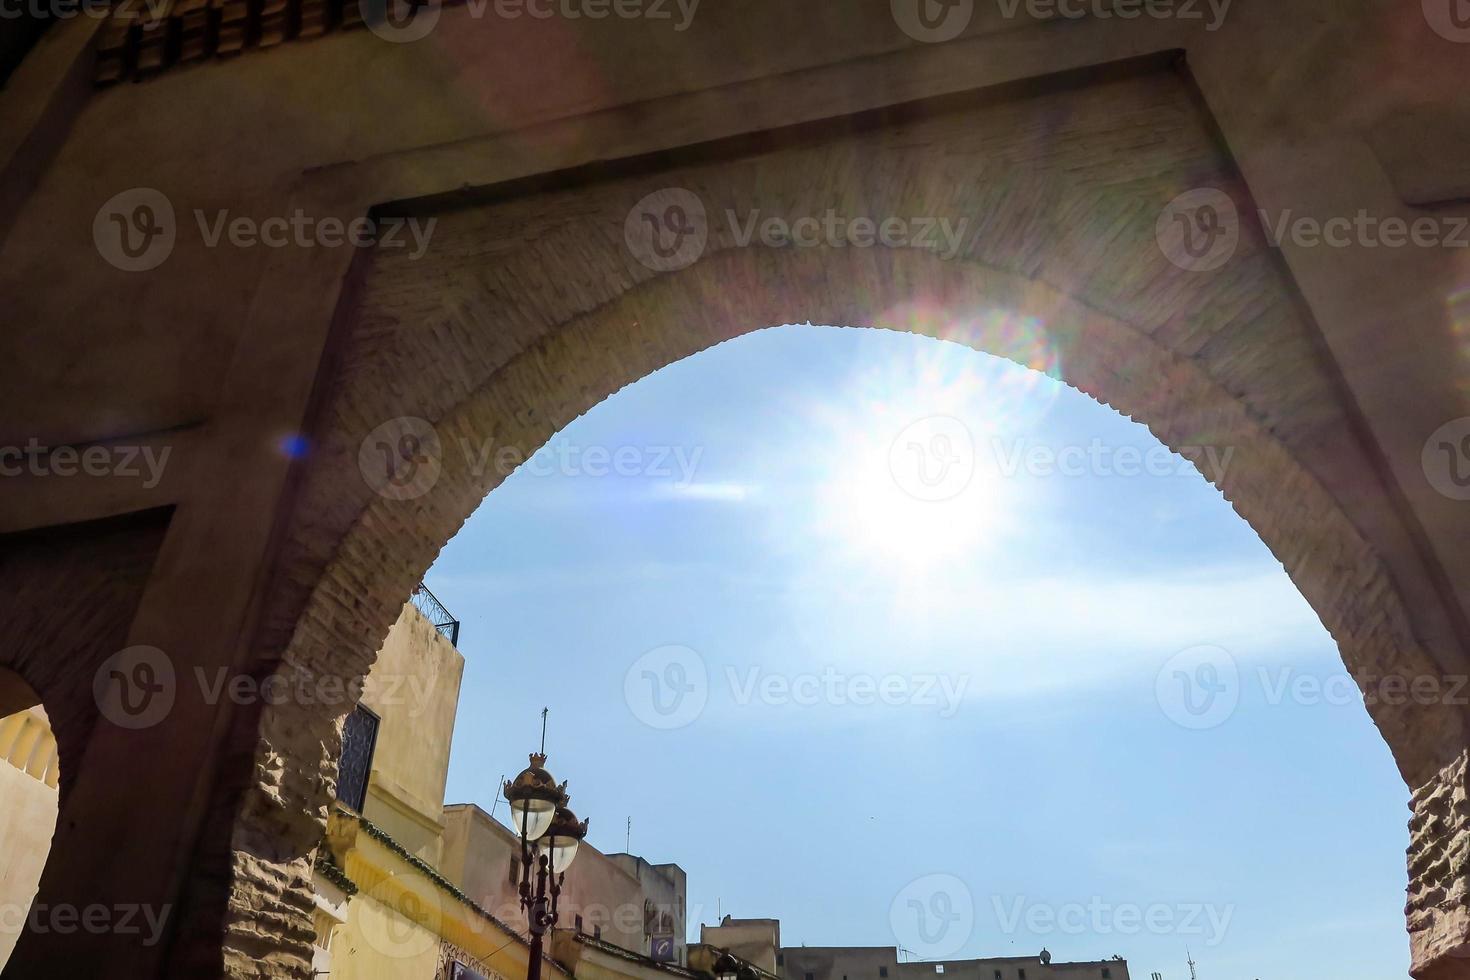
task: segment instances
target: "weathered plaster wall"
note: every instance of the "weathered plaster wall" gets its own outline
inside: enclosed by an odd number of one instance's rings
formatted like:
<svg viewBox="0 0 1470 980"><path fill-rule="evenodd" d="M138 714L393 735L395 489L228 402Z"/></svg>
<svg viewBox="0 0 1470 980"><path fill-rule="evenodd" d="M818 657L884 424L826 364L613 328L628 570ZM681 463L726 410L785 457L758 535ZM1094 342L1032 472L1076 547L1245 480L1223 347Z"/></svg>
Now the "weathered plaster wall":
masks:
<svg viewBox="0 0 1470 980"><path fill-rule="evenodd" d="M605 855L584 842L567 874L559 902L560 928L575 930L580 916L581 931L591 936L598 929L602 940L643 956L650 952L644 921L646 901L682 908L687 894L682 870L673 865L668 873L642 861L646 874L641 877L628 871L629 855ZM504 922L524 922L518 896L519 874L512 881L511 866L519 867L519 845L509 830L473 804L457 804L445 808L446 831L444 874L473 900ZM678 933L678 944L684 946L683 932Z"/></svg>
<svg viewBox="0 0 1470 980"><path fill-rule="evenodd" d="M0 968L7 962L27 915L49 851L58 813L56 747L44 710L38 706L0 720L0 799L5 802L0 808L0 914Z"/></svg>
<svg viewBox="0 0 1470 980"><path fill-rule="evenodd" d="M362 702L379 716L380 722L364 816L388 832L411 853L435 866L439 865L443 831L443 801L464 662L462 654L410 604L406 604L388 634L363 687Z"/></svg>

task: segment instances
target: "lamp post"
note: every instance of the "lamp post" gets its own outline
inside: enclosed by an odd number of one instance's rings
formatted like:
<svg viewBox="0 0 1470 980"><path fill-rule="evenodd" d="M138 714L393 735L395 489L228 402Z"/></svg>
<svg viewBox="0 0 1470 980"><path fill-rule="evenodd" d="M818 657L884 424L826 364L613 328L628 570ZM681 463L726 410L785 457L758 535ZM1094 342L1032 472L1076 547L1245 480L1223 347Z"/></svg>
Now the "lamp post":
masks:
<svg viewBox="0 0 1470 980"><path fill-rule="evenodd" d="M728 950L724 950L714 963L712 970L715 980L757 980L757 974L753 968L731 954Z"/></svg>
<svg viewBox="0 0 1470 980"><path fill-rule="evenodd" d="M712 971L716 980L738 980L740 963L726 950L717 958L713 966Z"/></svg>
<svg viewBox="0 0 1470 980"><path fill-rule="evenodd" d="M540 980L545 932L557 923L557 904L566 869L572 862L587 831L588 821L579 822L567 805L566 782L558 785L544 767L546 756L542 753L531 753L529 766L514 779L505 783L503 791L510 808L513 823L520 839L522 873L519 885L520 905L527 912L531 939L527 980ZM532 863L535 867L533 887Z"/></svg>

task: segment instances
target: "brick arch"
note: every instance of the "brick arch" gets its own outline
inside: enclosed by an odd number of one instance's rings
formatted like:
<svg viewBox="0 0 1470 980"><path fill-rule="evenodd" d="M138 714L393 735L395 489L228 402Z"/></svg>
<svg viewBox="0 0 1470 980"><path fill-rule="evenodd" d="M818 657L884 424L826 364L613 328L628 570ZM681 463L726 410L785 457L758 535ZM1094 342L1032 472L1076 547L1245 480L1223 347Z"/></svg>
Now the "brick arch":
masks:
<svg viewBox="0 0 1470 980"><path fill-rule="evenodd" d="M797 321L909 330L1031 364L1037 348L1014 324L1025 317L1042 325L1064 382L1146 425L1170 448L1207 444L1235 449L1218 487L1268 545L1329 630L1354 677L1439 675L1387 570L1335 494L1381 492L1352 437L1346 411L1276 259L1249 228L1233 261L1214 273L1189 272L1169 264L1153 237L1158 208L1181 190L1203 185L1225 188L1247 212L1248 197L1176 79L1128 80L1033 100L943 113L918 122L728 158L691 160L657 173L499 195L480 203L406 205L409 214L437 214L441 227L425 257L380 250L367 257L341 312L344 338L269 608L264 648L284 672L361 677L413 585L498 480L494 467L478 472L458 446L490 439L528 454L609 394L666 365L757 328ZM289 703L268 708L236 746L251 770L228 832L231 853L224 950L226 972L235 976L304 976L309 962L309 864L329 800L342 712ZM727 230L713 228L702 258L682 271L658 274L634 262L623 242L623 218L641 196L666 185L689 188L711 212L762 205L797 214L819 213L833 202L866 215L978 214L990 228L952 262L919 248L743 248ZM1430 962L1457 942L1463 911L1452 842L1467 821L1455 792L1465 781L1463 718L1458 708L1376 703L1369 707L1415 797L1408 917L1416 964ZM403 415L425 419L438 434L440 474L426 493L408 500L378 496L357 465L362 442L380 424ZM1031 122L1048 120L1044 140Z"/></svg>

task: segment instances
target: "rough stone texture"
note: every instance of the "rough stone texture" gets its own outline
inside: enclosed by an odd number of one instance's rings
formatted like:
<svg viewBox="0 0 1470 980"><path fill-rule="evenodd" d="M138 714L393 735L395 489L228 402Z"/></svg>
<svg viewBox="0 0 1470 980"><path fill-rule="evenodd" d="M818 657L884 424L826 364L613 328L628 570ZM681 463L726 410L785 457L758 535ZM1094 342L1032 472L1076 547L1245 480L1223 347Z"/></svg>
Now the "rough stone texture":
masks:
<svg viewBox="0 0 1470 980"><path fill-rule="evenodd" d="M1297 454L1353 456L1351 427L1275 256L1248 227L1236 258L1216 273L1192 273L1171 266L1156 244L1153 225L1161 204L1191 186L1219 186L1248 214L1251 203L1178 77L1164 73L1014 102L948 105L931 118L899 120L868 133L830 135L766 153L743 150L667 170L564 187L441 212L431 251L418 261L384 249L364 263L343 349L288 542L264 644L287 670L353 676L364 673L403 598L500 476L477 471L460 447L490 439L528 453L602 398L653 370L751 329L793 321L889 327L948 339L1030 364L1052 365L1070 384L1141 422L1171 447L1209 445L1236 450L1220 488L1272 549L1337 640L1348 668L1359 678L1436 676L1381 561ZM273 949L276 975L303 976L309 953L305 862L322 829L340 720L287 704L264 713L254 775L233 833L236 853L224 965L231 976L261 976L261 947ZM980 231L958 262L917 250L737 247L723 213L822 214L829 206L847 215L968 217ZM711 216L711 243L697 265L661 276L637 264L623 243L623 217L642 195L668 185L694 190ZM376 426L400 415L429 419L438 432L442 470L430 493L411 501L376 497L358 469L358 447ZM1410 786L1431 785L1464 747L1458 710L1375 703L1371 709ZM1465 920L1451 890L1418 884L1410 929L1451 934ZM1427 882L1445 874L1434 862L1410 865ZM1374 480L1366 470L1345 492L1360 492ZM1444 944L1416 940L1415 949L1431 955ZM298 929L281 927L295 909Z"/></svg>
<svg viewBox="0 0 1470 980"><path fill-rule="evenodd" d="M1415 964L1439 963L1436 972L1422 975L1437 978L1470 974L1470 935L1465 928L1470 916L1470 785L1467 775L1467 753L1462 753L1434 778L1412 795L1409 858L1410 884L1406 912Z"/></svg>

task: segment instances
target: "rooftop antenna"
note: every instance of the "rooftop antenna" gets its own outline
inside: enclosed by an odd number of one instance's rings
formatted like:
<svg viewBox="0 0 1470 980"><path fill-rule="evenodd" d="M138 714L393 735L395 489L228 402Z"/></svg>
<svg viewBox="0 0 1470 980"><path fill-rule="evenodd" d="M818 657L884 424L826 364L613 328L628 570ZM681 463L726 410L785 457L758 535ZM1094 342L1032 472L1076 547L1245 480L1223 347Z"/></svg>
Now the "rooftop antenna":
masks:
<svg viewBox="0 0 1470 980"><path fill-rule="evenodd" d="M506 777L503 773L497 783L497 791L490 813L491 818L493 819L498 803L501 798L502 787L506 781Z"/></svg>
<svg viewBox="0 0 1470 980"><path fill-rule="evenodd" d="M631 854L631 816L628 815L626 825L625 848L625 853Z"/></svg>
<svg viewBox="0 0 1470 980"><path fill-rule="evenodd" d="M1192 959L1192 955L1187 946L1187 962L1190 973L1190 980L1197 980L1195 968L1197 964Z"/></svg>
<svg viewBox="0 0 1470 980"><path fill-rule="evenodd" d="M547 723L547 717L549 713L549 707L544 707L541 713L542 719L542 726L540 750L541 755L545 756L545 742Z"/></svg>

